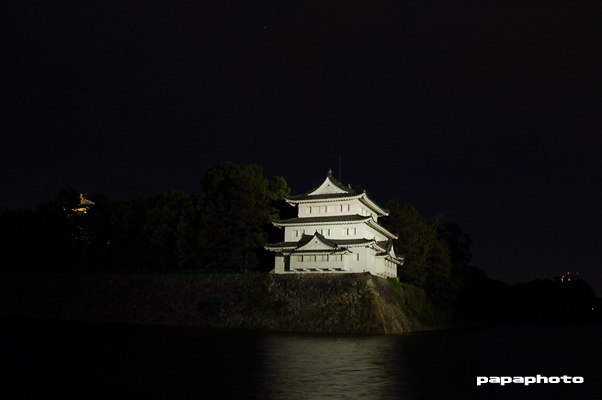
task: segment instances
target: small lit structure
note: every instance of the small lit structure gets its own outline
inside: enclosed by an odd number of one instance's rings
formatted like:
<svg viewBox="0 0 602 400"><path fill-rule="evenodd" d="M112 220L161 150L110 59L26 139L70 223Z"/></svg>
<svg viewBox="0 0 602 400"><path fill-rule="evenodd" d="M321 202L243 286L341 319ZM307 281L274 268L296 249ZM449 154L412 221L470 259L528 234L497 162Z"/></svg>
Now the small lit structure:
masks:
<svg viewBox="0 0 602 400"><path fill-rule="evenodd" d="M398 277L397 268L403 264L403 258L395 256L392 241L398 238L377 222L379 217L387 216L388 212L369 199L365 191L359 193L337 181L329 170L325 180L317 187L304 194L285 198L288 203L298 207L298 217L284 220L274 220L273 225L284 229L284 242L266 244L265 249L276 252L274 272L278 274L297 273L357 273L366 272L383 277Z"/></svg>
<svg viewBox="0 0 602 400"><path fill-rule="evenodd" d="M91 201L84 198L83 194L80 193L80 201L79 205L75 208L72 210L74 211L81 215L82 214L86 214L89 207L95 204L95 203Z"/></svg>

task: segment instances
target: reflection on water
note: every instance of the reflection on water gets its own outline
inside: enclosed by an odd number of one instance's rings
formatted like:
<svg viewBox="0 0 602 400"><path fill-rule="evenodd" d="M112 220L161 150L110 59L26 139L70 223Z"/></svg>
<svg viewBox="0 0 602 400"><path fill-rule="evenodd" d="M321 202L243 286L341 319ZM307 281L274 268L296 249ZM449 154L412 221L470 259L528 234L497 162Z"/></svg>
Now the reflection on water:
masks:
<svg viewBox="0 0 602 400"><path fill-rule="evenodd" d="M258 389L263 390L264 398L275 399L297 399L320 398L347 399L387 399L399 398L398 389L408 386L407 377L403 370L404 366L393 361L400 355L396 353L395 338L379 336L355 336L267 335L262 342L260 352L265 356L262 383Z"/></svg>
<svg viewBox="0 0 602 400"><path fill-rule="evenodd" d="M5 395L17 391L21 397L45 396L58 392L64 398L87 398L93 395L113 398L194 396L210 399L230 398L279 400L314 399L403 399L407 400L447 398L528 399L600 399L602 376L602 326L511 326L418 333L398 336L361 336L288 334L184 328L38 321L0 320L2 336L2 368L8 371L0 388L0 398L12 398ZM531 375L538 374L550 376L577 375L585 377L584 385L541 385L526 387L520 385L476 387L476 376Z"/></svg>

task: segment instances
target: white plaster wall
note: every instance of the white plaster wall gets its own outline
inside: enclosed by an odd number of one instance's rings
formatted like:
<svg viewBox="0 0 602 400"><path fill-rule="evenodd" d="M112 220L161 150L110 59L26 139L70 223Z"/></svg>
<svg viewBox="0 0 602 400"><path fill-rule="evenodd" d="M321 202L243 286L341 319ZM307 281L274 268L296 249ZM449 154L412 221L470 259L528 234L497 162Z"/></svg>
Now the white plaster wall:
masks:
<svg viewBox="0 0 602 400"><path fill-rule="evenodd" d="M285 236L284 241L291 241L295 242L300 240L302 235L296 236L296 231L299 231L304 230L305 234L309 234L309 231L310 227L285 227Z"/></svg>
<svg viewBox="0 0 602 400"><path fill-rule="evenodd" d="M368 267L366 261L366 256L365 252L363 248L358 248L354 247L349 249L353 253L349 256L350 260L349 263L351 272L364 272ZM359 260L356 259L359 254Z"/></svg>
<svg viewBox="0 0 602 400"><path fill-rule="evenodd" d="M360 214L360 208L361 204L358 199L339 202L327 202L305 203L299 204L298 209L298 217L303 218L309 217L330 216L353 215Z"/></svg>
<svg viewBox="0 0 602 400"><path fill-rule="evenodd" d="M326 238L337 239L355 239L366 238L371 239L375 237L377 241L386 240L386 237L365 224L355 224L333 225L324 224L322 225L285 227L284 237L284 241L300 241L301 235L296 237L296 232L303 230L306 235L314 235L316 231L321 229L324 232L322 233ZM356 229L355 233L346 234L345 229ZM330 229L330 235L325 231Z"/></svg>
<svg viewBox="0 0 602 400"><path fill-rule="evenodd" d="M359 224L354 226L357 227L357 233L356 238L376 239L376 241L383 241L389 238L378 231L372 228L366 224Z"/></svg>
<svg viewBox="0 0 602 400"><path fill-rule="evenodd" d="M345 261L322 261L321 259L322 255L316 255L316 261L299 261L295 256L291 257L291 271L298 269L311 269L334 268L338 268L345 269ZM332 260L333 256L330 256Z"/></svg>
<svg viewBox="0 0 602 400"><path fill-rule="evenodd" d="M384 260L381 258L376 258L374 264L374 273L381 276L384 271Z"/></svg>
<svg viewBox="0 0 602 400"><path fill-rule="evenodd" d="M353 215L372 216L376 221L378 218L378 214L373 211L373 210L358 199L352 199L350 200L329 202L301 203L298 206L298 216L302 218L306 217L325 216L348 215Z"/></svg>
<svg viewBox="0 0 602 400"><path fill-rule="evenodd" d="M359 238L372 239L379 236L378 232L371 228L366 224L359 224L361 225L357 225L357 237Z"/></svg>
<svg viewBox="0 0 602 400"><path fill-rule="evenodd" d="M377 258L375 264L375 274L386 278L389 277L397 277L397 265L393 263L389 263L383 258Z"/></svg>
<svg viewBox="0 0 602 400"><path fill-rule="evenodd" d="M274 272L278 274L284 273L284 257L282 254L278 254L278 252L275 257L275 265Z"/></svg>

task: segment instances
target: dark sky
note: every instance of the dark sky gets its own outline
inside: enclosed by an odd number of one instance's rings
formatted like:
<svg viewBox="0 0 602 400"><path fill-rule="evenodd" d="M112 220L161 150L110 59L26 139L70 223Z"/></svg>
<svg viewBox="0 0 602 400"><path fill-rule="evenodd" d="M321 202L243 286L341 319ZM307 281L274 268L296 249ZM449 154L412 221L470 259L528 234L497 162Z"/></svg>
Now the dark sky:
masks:
<svg viewBox="0 0 602 400"><path fill-rule="evenodd" d="M473 239L474 264L491 276L512 283L577 271L602 294L601 244L602 120L602 3L598 1L515 1L429 0L368 2L360 1L317 1L165 2L151 0L128 2L79 2L15 1L3 8L0 19L0 208L21 209L48 202L64 186L89 194L101 192L114 201L156 195L173 188L197 195L207 167L226 161L261 164L266 176L283 175L296 195L321 183L330 167L337 177L340 155L343 183L362 184L383 207L393 196L414 205L426 218L441 213L443 222L457 222Z"/></svg>

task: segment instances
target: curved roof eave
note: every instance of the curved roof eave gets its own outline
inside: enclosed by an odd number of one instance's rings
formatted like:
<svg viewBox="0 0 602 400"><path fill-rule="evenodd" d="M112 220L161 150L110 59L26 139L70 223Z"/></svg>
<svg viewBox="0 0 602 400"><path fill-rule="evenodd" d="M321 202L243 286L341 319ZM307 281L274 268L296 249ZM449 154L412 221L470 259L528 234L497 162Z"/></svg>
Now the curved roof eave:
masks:
<svg viewBox="0 0 602 400"><path fill-rule="evenodd" d="M272 221L273 225L278 227L287 226L296 226L319 225L323 225L327 224L331 225L342 224L353 224L366 223L374 219L369 216L362 216L353 214L355 215L320 217L299 217L282 220L276 220Z"/></svg>
<svg viewBox="0 0 602 400"><path fill-rule="evenodd" d="M386 236L392 239L398 239L398 236L393 234L381 225L376 222L372 217L368 222L368 225L372 227L382 233Z"/></svg>
<svg viewBox="0 0 602 400"><path fill-rule="evenodd" d="M356 199L361 198L363 194L339 193L341 194L332 193L328 194L310 195L306 194L295 196L289 196L285 198L285 201L290 204L310 203L315 202L335 202L343 200L347 201Z"/></svg>
<svg viewBox="0 0 602 400"><path fill-rule="evenodd" d="M380 207L380 206L370 199L365 192L364 192L360 199L362 202L373 210L380 216L387 216L389 215L389 211Z"/></svg>
<svg viewBox="0 0 602 400"><path fill-rule="evenodd" d="M322 254L347 254L352 252L348 248L342 247L343 248L329 249L296 249L298 248L292 249L287 249L282 251L283 255L304 254L313 254L317 255Z"/></svg>
<svg viewBox="0 0 602 400"><path fill-rule="evenodd" d="M403 258L399 258L393 257L389 254L385 253L380 253L382 254L377 254L376 257L386 259L398 265L403 265L404 261L404 259Z"/></svg>

